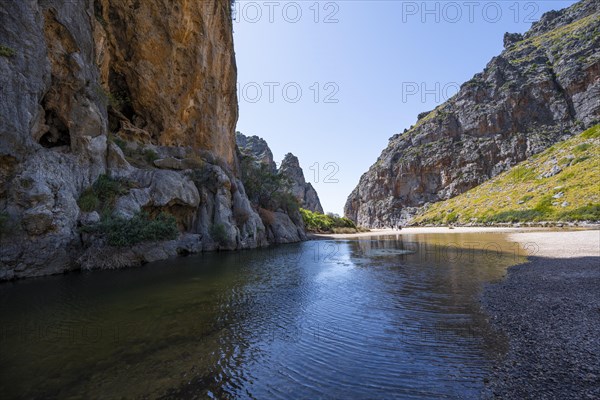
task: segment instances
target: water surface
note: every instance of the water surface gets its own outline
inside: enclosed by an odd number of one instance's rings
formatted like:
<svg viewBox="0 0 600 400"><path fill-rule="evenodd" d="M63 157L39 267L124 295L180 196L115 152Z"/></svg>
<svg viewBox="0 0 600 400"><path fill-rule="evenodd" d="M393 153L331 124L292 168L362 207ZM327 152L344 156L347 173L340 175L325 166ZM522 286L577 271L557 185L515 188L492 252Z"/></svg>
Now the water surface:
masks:
<svg viewBox="0 0 600 400"><path fill-rule="evenodd" d="M3 398L61 397L126 398L145 397L288 398L478 398L495 357L505 351L505 340L491 330L479 308L478 297L484 283L500 279L507 267L523 260L516 252L517 247L496 234L441 234L362 238L358 240L316 241L250 251L206 254L154 263L138 269L79 273L0 284L0 392Z"/></svg>

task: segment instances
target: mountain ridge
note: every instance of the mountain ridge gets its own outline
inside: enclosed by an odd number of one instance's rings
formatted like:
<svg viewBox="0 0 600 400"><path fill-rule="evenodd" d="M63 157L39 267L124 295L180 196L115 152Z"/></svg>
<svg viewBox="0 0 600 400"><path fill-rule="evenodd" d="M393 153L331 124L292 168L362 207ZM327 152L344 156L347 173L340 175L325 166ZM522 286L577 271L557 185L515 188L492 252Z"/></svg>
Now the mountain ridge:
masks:
<svg viewBox="0 0 600 400"><path fill-rule="evenodd" d="M344 209L345 215L360 225L375 228L408 223L424 205L456 196L480 184L555 143L566 139L599 121L600 105L597 100L600 96L600 13L597 2L585 0L563 10L547 13L524 35L505 35L505 48L501 54L490 61L484 70L462 85L457 94L431 112L421 114L416 124L405 133L392 136L387 147L367 172L362 175L357 186L349 196Z"/></svg>
<svg viewBox="0 0 600 400"><path fill-rule="evenodd" d="M240 132L236 132L236 138L238 149L242 154L251 156L261 163L267 165L272 172L285 175L288 179L291 185L290 190L297 200L302 208L323 214L323 209L318 195L311 183L306 182L303 170L300 166L298 158L291 153L287 153L278 168L274 161L272 152L265 140L255 135L251 136L246 136Z"/></svg>

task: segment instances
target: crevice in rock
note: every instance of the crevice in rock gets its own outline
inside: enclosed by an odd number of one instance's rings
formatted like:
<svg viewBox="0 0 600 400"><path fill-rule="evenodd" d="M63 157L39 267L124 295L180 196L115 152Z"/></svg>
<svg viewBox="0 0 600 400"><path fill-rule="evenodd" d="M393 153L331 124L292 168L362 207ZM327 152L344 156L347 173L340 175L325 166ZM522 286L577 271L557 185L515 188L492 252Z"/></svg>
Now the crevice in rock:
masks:
<svg viewBox="0 0 600 400"><path fill-rule="evenodd" d="M103 20L104 22L104 17L103 7L102 3L98 0L94 0L94 5L93 3L94 10L94 14L97 20L102 23Z"/></svg>
<svg viewBox="0 0 600 400"><path fill-rule="evenodd" d="M567 106L568 114L569 112L569 117L571 121L575 121L577 118L577 114L571 97L567 91L562 85L559 80L555 70L553 64L549 63L549 69L553 84L564 100Z"/></svg>
<svg viewBox="0 0 600 400"><path fill-rule="evenodd" d="M125 77L117 72L112 68L109 73L109 88L110 86L109 101L111 106L122 114L132 122L136 114L131 102L131 93Z"/></svg>

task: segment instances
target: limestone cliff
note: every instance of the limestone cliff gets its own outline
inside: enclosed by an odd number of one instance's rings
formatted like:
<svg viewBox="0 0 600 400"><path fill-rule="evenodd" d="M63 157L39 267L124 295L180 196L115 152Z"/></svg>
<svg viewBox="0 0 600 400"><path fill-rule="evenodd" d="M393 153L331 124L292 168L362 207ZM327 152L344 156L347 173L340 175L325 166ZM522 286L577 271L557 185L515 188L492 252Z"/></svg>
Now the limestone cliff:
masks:
<svg viewBox="0 0 600 400"><path fill-rule="evenodd" d="M95 64L91 3L77 2L23 0L0 2L0 45L11 50L11 56L0 56L0 85L2 92L0 99L0 209L4 214L2 241L0 248L0 278L7 278L61 272L72 268L71 247L76 246L79 237L76 228L79 211L77 199L80 192L106 170L107 128L107 112L95 85L99 79L99 71Z"/></svg>
<svg viewBox="0 0 600 400"><path fill-rule="evenodd" d="M274 160L272 152L265 140L257 136L246 136L240 132L236 132L236 143L240 152L245 155L251 156L260 162L266 164L274 172L278 169Z"/></svg>
<svg viewBox="0 0 600 400"><path fill-rule="evenodd" d="M239 175L234 129L237 120L236 73L232 34L231 4L229 0L200 1L140 0L21 0L0 2L0 250L0 279L53 274L75 269L110 268L135 265L175 255L207 250L251 248L274 242L301 240L303 236L278 237L278 231L268 230L257 210L249 201ZM112 246L94 227L127 220L139 214L151 219L164 211L174 216L181 235L173 240L122 247ZM103 192L110 189L114 198Z"/></svg>
<svg viewBox="0 0 600 400"><path fill-rule="evenodd" d="M345 214L360 225L370 227L388 226L409 221L422 206L453 197L478 185L557 142L568 138L597 123L600 117L600 12L597 0L584 0L564 10L545 14L525 35L509 34L505 36L505 50L490 61L485 70L463 85L457 95L431 112L421 114L416 125L403 134L394 135L376 163L362 176L358 185L350 195L345 206Z"/></svg>
<svg viewBox="0 0 600 400"><path fill-rule="evenodd" d="M316 212L323 213L323 209L316 191L310 183L306 182L302 168L300 166L298 158L291 153L286 154L278 169L274 161L272 152L265 140L257 136L246 136L237 131L236 138L238 148L242 154L247 155L268 166L271 171L281 174L287 178L290 184L290 191L298 201L301 207Z"/></svg>
<svg viewBox="0 0 600 400"><path fill-rule="evenodd" d="M304 173L300 166L298 158L291 153L287 153L284 158L278 172L288 177L291 183L291 191L300 203L301 207L309 210L315 212L323 213L323 209L320 203L318 195L311 183L305 181Z"/></svg>
<svg viewBox="0 0 600 400"><path fill-rule="evenodd" d="M96 58L100 68L100 80L104 88L120 103L118 108L135 126L147 132L152 142L165 146L189 146L206 150L232 165L234 161L235 149L234 131L238 116L236 84L237 75L233 47L230 1L160 0L147 1L131 0L94 0L94 28Z"/></svg>

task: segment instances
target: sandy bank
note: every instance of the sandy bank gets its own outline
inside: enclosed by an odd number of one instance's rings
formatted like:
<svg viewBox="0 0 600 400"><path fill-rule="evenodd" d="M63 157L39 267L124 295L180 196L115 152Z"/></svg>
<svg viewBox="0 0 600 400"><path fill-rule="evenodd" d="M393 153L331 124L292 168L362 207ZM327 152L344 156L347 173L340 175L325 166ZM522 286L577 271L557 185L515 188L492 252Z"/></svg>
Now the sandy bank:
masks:
<svg viewBox="0 0 600 400"><path fill-rule="evenodd" d="M499 227L457 227L451 229L447 227L409 227L401 230L383 229L374 229L369 232L356 233L352 234L312 234L311 236L318 239L346 239L386 235L409 235L422 234L445 233L451 234L462 233L471 233L494 232L503 233L537 231L544 228L521 228Z"/></svg>
<svg viewBox="0 0 600 400"><path fill-rule="evenodd" d="M540 257L555 258L576 258L574 257L600 256L600 230L587 230L585 231L561 231L523 232L509 233L507 238L511 241L517 242L525 246L534 243L537 247L536 256Z"/></svg>

